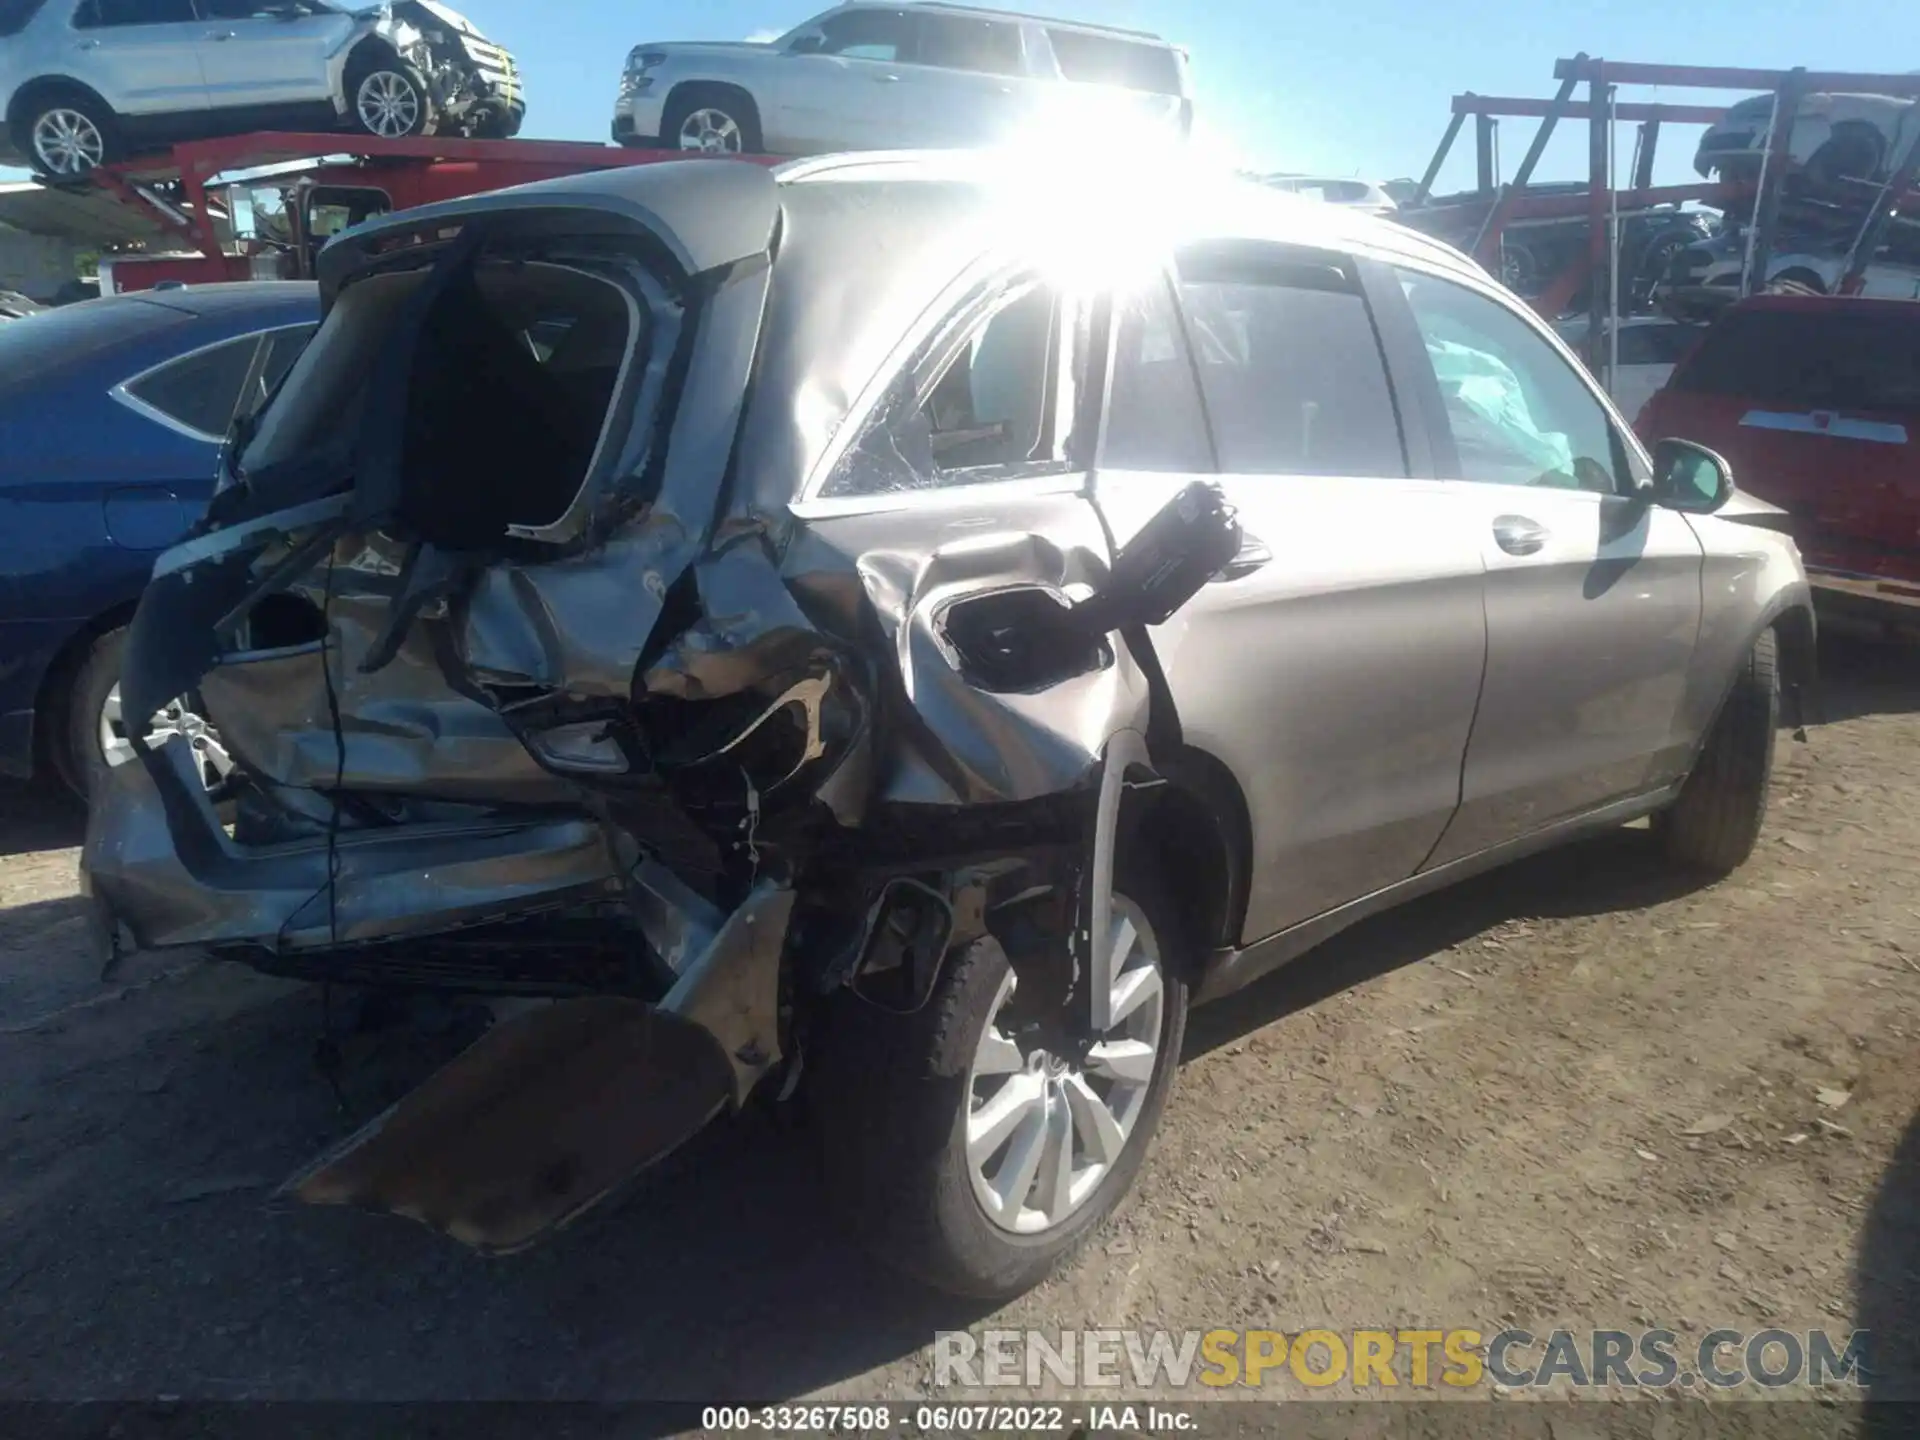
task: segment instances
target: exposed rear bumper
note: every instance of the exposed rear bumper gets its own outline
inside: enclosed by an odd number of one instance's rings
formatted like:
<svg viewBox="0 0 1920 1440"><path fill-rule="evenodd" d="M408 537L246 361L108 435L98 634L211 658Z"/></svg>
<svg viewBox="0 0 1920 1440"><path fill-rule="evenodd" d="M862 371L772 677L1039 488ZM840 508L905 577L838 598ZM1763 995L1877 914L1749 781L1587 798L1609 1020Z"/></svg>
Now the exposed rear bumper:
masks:
<svg viewBox="0 0 1920 1440"><path fill-rule="evenodd" d="M556 818L536 822L407 827L344 832L330 848L325 838L271 847L242 847L227 834L193 770L188 746L176 739L158 752L155 763L171 774L158 779L139 763L113 769L104 794L92 803L81 879L103 922L135 948L159 948L208 944L261 944L277 950L296 951L442 932L496 917L606 897L620 890L601 831L590 819Z"/></svg>

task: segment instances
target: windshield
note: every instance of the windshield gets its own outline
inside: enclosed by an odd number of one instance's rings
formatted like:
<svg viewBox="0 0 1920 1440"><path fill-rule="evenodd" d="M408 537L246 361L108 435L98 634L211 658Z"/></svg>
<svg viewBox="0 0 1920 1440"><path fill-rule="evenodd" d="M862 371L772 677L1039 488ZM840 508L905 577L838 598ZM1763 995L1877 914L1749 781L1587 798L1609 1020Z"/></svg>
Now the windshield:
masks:
<svg viewBox="0 0 1920 1440"><path fill-rule="evenodd" d="M1890 301L1886 313L1767 310L1734 311L1709 330L1694 358L1672 382L1678 392L1735 397L1758 404L1821 409L1920 410L1920 306Z"/></svg>

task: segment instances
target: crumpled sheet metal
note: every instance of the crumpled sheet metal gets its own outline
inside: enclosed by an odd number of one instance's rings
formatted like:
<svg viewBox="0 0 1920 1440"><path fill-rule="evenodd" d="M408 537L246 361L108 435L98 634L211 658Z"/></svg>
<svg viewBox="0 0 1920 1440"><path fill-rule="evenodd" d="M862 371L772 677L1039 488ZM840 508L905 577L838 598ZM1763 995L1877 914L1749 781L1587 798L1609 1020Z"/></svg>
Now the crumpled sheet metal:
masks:
<svg viewBox="0 0 1920 1440"><path fill-rule="evenodd" d="M449 687L438 657L449 645L445 619L426 615L415 621L391 662L374 676L361 675L358 663L387 619L386 603L377 586L359 586L360 572L336 566L330 625L337 650L327 658L318 646L227 661L207 674L199 688L210 712L218 715L223 740L250 772L296 789L333 789L338 778L343 789L363 793L401 792L413 797L504 804L562 803L572 797L570 787L540 768L496 711ZM326 669L329 658L341 722L339 743L334 733Z"/></svg>
<svg viewBox="0 0 1920 1440"><path fill-rule="evenodd" d="M169 818L155 779L142 764L117 766L103 778L103 792L91 808L82 867L89 889L125 924L143 949L254 941L293 951L432 933L541 906L616 898L621 888L601 827L585 818L516 823L480 822L345 832L335 838L339 884L331 905L327 896L330 860L326 838L266 848L244 848L227 836L195 772L195 760L186 740L176 737L154 753L154 763L172 769L192 813Z"/></svg>
<svg viewBox="0 0 1920 1440"><path fill-rule="evenodd" d="M738 1105L780 1058L778 1011L781 962L795 897L791 889L763 880L723 925L657 1008L617 997L563 1001L528 1012L496 1027L382 1116L287 1183L285 1191L305 1201L384 1210L414 1219L486 1253L510 1253L531 1245L611 1196L638 1171L662 1159L725 1109Z"/></svg>
<svg viewBox="0 0 1920 1440"><path fill-rule="evenodd" d="M463 657L473 677L493 683L551 688L582 697L629 699L642 653L653 635L670 590L709 547L721 510L713 478L724 470L750 377L756 332L767 302L771 268L757 261L730 275L710 298L674 419L658 496L643 511L621 524L593 549L542 564L499 564L484 572L464 609Z"/></svg>
<svg viewBox="0 0 1920 1440"><path fill-rule="evenodd" d="M892 804L940 806L1024 802L1071 791L1087 783L1110 737L1122 729L1143 727L1149 702L1148 681L1124 646L1116 646L1114 664L1028 694L992 693L976 688L959 673L936 629L943 606L956 599L1004 588L1039 584L1069 597L1092 589L1106 576L1106 557L1079 497L1064 496L1050 519L1022 517L1040 529L969 529L926 552L878 547L847 554L814 537L793 547L787 560L791 586L856 634L871 630L884 643L907 713L897 714L876 755L876 798Z"/></svg>

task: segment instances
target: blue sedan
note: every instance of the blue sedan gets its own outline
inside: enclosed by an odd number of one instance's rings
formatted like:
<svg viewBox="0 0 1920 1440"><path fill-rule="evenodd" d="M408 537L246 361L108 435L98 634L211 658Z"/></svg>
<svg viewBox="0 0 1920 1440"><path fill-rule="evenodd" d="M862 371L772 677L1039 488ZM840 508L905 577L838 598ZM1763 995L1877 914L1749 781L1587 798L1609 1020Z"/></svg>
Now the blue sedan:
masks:
<svg viewBox="0 0 1920 1440"><path fill-rule="evenodd" d="M55 774L84 795L99 768L129 759L128 718L119 712L117 681L123 634L158 552L177 541L198 517L212 491L221 443L235 417L258 404L296 358L319 322L318 290L306 283L257 281L104 298L13 320L0 327L0 774ZM146 721L147 734L179 732L195 740L210 784L228 767L218 739L182 701Z"/></svg>

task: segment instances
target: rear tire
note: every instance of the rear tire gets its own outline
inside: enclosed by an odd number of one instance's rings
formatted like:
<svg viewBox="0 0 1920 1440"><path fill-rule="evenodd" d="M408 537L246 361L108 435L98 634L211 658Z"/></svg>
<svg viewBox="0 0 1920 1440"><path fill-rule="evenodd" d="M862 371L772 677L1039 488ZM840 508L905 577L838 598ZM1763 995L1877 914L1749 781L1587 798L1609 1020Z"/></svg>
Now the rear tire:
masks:
<svg viewBox="0 0 1920 1440"><path fill-rule="evenodd" d="M1770 629L1760 636L1741 668L1679 798L1655 822L1668 854L1677 862L1722 876L1732 873L1753 854L1766 815L1780 705L1776 634Z"/></svg>
<svg viewBox="0 0 1920 1440"><path fill-rule="evenodd" d="M995 1100L992 1086L1028 1078L1022 1070L976 1072L986 1036L1008 994L1009 966L991 946L951 955L933 998L921 1013L890 1015L847 995L830 1012L817 1056L812 1099L831 1191L850 1226L881 1261L938 1289L962 1296L1004 1300L1045 1280L1116 1209L1132 1187L1174 1083L1184 1031L1189 954L1179 918L1154 875L1130 875L1117 888L1123 903L1144 922L1143 939L1157 953L1160 982L1159 1007L1152 1071L1114 1161L1062 1220L1035 1229L1048 1202L1044 1179L995 1219L982 1192L988 1167L1004 1176L1021 1138L1019 1129L990 1154L969 1155L968 1129ZM1078 1150L1077 1111L1066 1095L1064 1080L1057 1113L1049 1090L1032 1145L1057 1121L1067 1136L1068 1171L1092 1153ZM1105 1085L1105 1078L1089 1068L1078 1073Z"/></svg>

